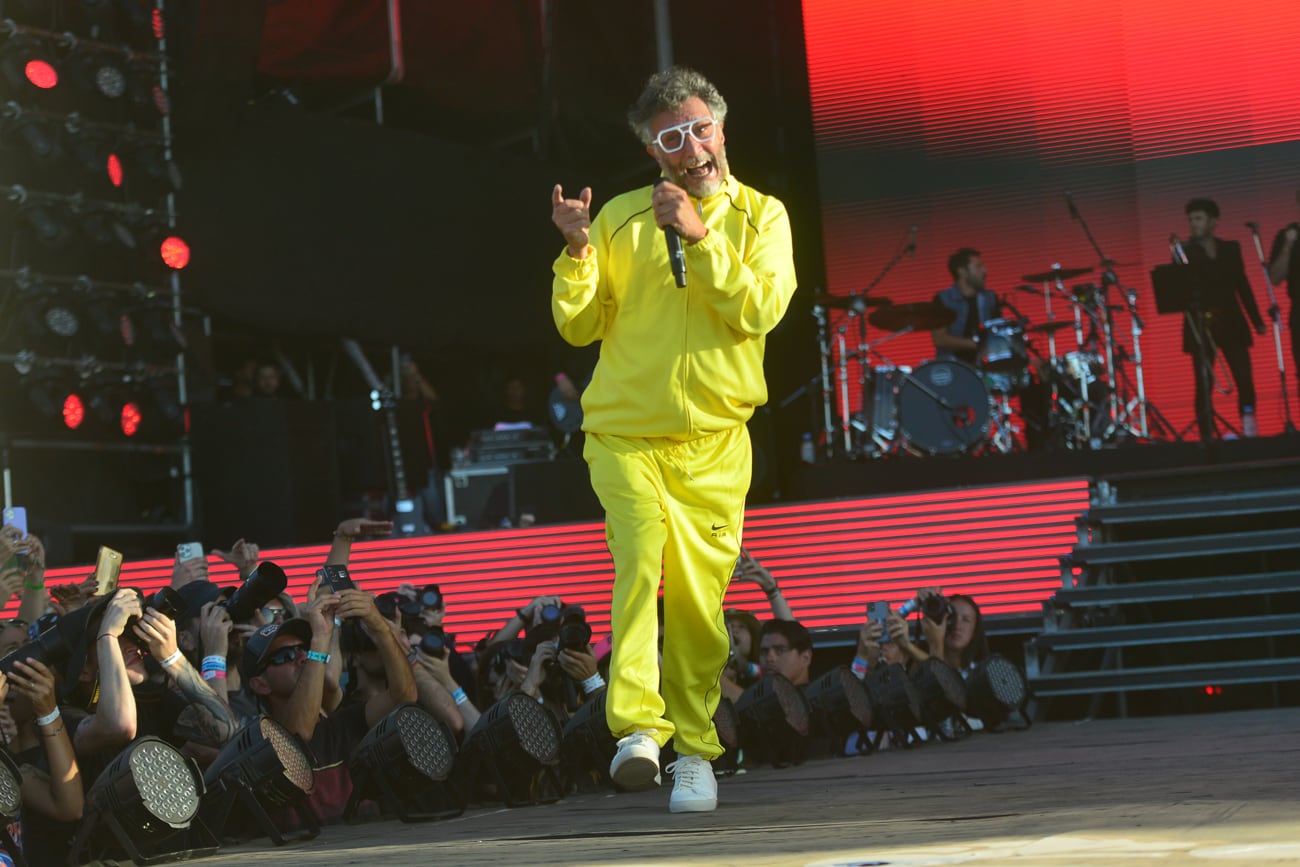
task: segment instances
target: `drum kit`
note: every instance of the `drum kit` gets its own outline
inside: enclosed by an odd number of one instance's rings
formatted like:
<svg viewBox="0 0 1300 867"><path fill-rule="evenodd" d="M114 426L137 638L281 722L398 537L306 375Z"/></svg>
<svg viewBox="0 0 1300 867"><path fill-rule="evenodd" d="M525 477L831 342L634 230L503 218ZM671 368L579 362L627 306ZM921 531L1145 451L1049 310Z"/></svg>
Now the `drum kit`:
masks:
<svg viewBox="0 0 1300 867"><path fill-rule="evenodd" d="M957 317L954 311L937 302L894 303L888 298L863 294L817 296L813 313L818 322L823 414L828 455L838 452L851 458L876 458L897 455L963 455L1011 452L1025 447L1026 442L1070 449L1095 449L1127 439L1149 439L1153 422L1170 434L1174 433L1146 398L1140 346L1142 327L1133 290L1123 290L1124 304L1109 303L1111 291L1120 291L1112 270L1105 267L1101 283L1065 284L1091 272L1092 268L1064 268L1054 264L1050 270L1024 275L1017 291L1043 297L1046 320L1035 323L1022 316L1005 297L1001 305L1015 315L984 321L975 337L978 348L973 364L950 358L929 359L914 367L895 365L882 351L882 344L904 335L946 327ZM1115 331L1116 312L1128 313L1132 346L1123 346ZM852 412L849 392L860 388L861 410ZM829 310L845 313L832 336ZM847 335L856 320L859 343L850 348ZM867 323L885 333L868 342ZM850 362L856 362L859 373L851 379ZM1068 313L1058 318L1053 312L1054 304ZM1018 418L1011 398L1020 402ZM1136 376L1129 377L1129 361Z"/></svg>

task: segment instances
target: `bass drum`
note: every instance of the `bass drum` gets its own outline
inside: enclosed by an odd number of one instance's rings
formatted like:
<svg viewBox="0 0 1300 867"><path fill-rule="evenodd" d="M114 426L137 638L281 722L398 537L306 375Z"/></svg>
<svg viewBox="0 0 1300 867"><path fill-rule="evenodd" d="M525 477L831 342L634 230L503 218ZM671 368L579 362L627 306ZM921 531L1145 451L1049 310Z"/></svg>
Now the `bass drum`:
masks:
<svg viewBox="0 0 1300 867"><path fill-rule="evenodd" d="M980 374L968 365L957 361L931 361L920 366L903 382L898 394L898 411L901 431L909 447L926 454L958 454L966 452L986 439L989 425L989 395Z"/></svg>

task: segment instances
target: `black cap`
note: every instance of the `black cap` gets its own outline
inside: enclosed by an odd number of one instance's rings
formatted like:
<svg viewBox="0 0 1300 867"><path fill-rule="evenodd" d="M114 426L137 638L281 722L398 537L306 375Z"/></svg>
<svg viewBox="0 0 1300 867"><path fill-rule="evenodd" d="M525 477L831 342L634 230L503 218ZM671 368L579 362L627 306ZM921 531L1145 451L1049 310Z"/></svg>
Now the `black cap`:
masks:
<svg viewBox="0 0 1300 867"><path fill-rule="evenodd" d="M306 643L311 643L312 631L309 621L301 618L292 618L280 624L272 624L261 627L246 639L241 664L241 673L245 682L258 675L265 669L267 659L271 654L271 648L275 638L282 634L300 638Z"/></svg>
<svg viewBox="0 0 1300 867"><path fill-rule="evenodd" d="M214 602L234 589L221 587L209 581L201 580L187 583L178 588L176 592L185 600L186 606L191 616L200 616L203 606L210 602Z"/></svg>

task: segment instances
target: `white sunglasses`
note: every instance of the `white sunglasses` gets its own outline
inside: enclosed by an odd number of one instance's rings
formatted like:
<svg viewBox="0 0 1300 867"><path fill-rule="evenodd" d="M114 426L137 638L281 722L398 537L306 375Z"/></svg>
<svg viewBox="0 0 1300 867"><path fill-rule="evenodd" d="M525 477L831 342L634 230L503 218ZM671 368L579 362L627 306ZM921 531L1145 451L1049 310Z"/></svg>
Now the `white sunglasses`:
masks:
<svg viewBox="0 0 1300 867"><path fill-rule="evenodd" d="M684 148L687 133L698 143L705 143L711 141L715 134L717 123L713 117L705 116L674 126L666 128L658 133L655 139L657 145L664 153L674 153Z"/></svg>

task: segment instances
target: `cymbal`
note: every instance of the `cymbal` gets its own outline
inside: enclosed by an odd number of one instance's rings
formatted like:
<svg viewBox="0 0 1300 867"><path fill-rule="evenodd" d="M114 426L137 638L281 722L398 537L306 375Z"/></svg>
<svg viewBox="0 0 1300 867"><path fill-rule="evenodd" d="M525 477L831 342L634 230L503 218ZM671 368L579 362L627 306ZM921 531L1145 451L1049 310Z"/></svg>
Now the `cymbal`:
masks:
<svg viewBox="0 0 1300 867"><path fill-rule="evenodd" d="M814 298L814 303L828 308L848 310L859 314L868 308L888 306L892 304L891 299L878 296L859 295L851 293L847 295L834 295L823 293L817 293Z"/></svg>
<svg viewBox="0 0 1300 867"><path fill-rule="evenodd" d="M1072 320L1052 320L1036 325L1030 326L1026 329L1028 332L1047 333L1053 333L1059 330L1075 326Z"/></svg>
<svg viewBox="0 0 1300 867"><path fill-rule="evenodd" d="M1093 268L1075 268L1065 269L1057 267L1051 270L1027 275L1022 275L1021 279L1027 282L1036 283L1059 280L1065 280L1093 272Z"/></svg>
<svg viewBox="0 0 1300 867"><path fill-rule="evenodd" d="M909 327L916 330L929 330L947 325L956 318L956 313L938 302L915 302L917 303L894 304L875 311L868 316L868 322L880 328L891 331L898 331Z"/></svg>

